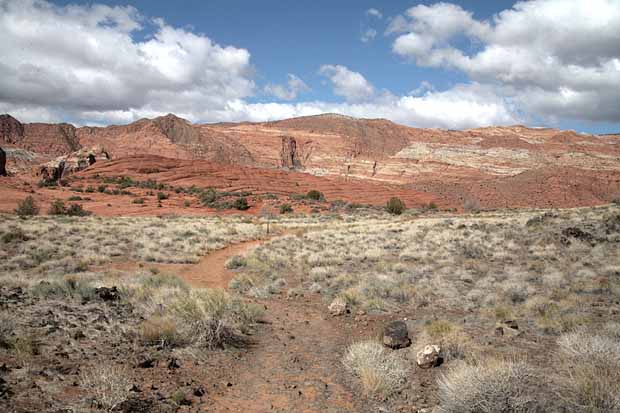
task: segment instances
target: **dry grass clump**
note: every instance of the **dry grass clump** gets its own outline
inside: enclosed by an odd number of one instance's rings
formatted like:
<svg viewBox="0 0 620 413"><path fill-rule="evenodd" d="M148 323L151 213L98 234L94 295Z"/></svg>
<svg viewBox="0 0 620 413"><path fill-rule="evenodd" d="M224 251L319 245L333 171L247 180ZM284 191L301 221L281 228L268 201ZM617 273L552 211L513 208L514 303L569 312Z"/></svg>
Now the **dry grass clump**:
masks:
<svg viewBox="0 0 620 413"><path fill-rule="evenodd" d="M127 399L132 383L129 372L126 368L107 363L102 363L90 368L82 375L81 382L82 386L88 389L93 398L95 406L106 411L112 411L120 404Z"/></svg>
<svg viewBox="0 0 620 413"><path fill-rule="evenodd" d="M558 380L560 387L559 394L569 411L580 412L613 412L620 411L620 341L616 335L617 331L614 327L610 326L611 335L599 335L590 333L583 329L562 335L558 340L559 352L559 362L558 367L561 374Z"/></svg>
<svg viewBox="0 0 620 413"><path fill-rule="evenodd" d="M549 409L550 402L549 397L540 393L540 389L543 383L536 373L534 368L523 362L491 360L484 360L476 364L459 363L438 380L440 403L438 407L439 411L445 413L486 413L509 412L541 412L554 411Z"/></svg>
<svg viewBox="0 0 620 413"><path fill-rule="evenodd" d="M183 344L177 330L177 326L175 321L171 319L158 316L156 316L144 321L139 328L139 336L143 344L159 346L163 348L168 347L172 347Z"/></svg>
<svg viewBox="0 0 620 413"><path fill-rule="evenodd" d="M181 339L199 347L212 349L223 347L227 345L238 346L243 344L243 333L247 332L249 328L261 316L262 312L257 306L246 303L222 290L216 289L203 289L199 290L190 290L189 293L175 296L165 309L165 313L177 322L178 333Z"/></svg>
<svg viewBox="0 0 620 413"><path fill-rule="evenodd" d="M365 393L372 396L377 396L386 398L401 388L406 378L408 369L406 363L397 352L389 351L381 344L373 340L368 340L355 343L348 347L343 359L343 363L346 369L359 378Z"/></svg>
<svg viewBox="0 0 620 413"><path fill-rule="evenodd" d="M10 347L11 340L16 328L17 323L15 317L11 314L4 312L0 313L0 348L5 348Z"/></svg>

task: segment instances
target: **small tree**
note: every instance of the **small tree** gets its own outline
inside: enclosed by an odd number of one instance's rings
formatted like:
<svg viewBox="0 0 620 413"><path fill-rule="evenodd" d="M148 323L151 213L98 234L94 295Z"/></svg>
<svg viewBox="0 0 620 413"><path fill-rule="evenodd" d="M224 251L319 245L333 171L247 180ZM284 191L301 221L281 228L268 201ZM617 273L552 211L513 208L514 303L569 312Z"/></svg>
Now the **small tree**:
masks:
<svg viewBox="0 0 620 413"><path fill-rule="evenodd" d="M39 214L39 208L32 196L29 196L20 202L19 202L15 212L18 216L23 217L30 216L34 216Z"/></svg>
<svg viewBox="0 0 620 413"><path fill-rule="evenodd" d="M391 213L389 214L400 215L406 209L405 205L403 201L396 197L392 197L387 203L386 208L387 212Z"/></svg>

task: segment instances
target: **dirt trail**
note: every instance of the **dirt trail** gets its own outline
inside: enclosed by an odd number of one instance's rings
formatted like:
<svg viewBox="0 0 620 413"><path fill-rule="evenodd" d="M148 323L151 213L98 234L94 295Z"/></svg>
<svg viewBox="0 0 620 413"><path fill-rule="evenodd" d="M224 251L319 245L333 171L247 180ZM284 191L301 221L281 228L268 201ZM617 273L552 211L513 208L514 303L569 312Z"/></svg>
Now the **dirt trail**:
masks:
<svg viewBox="0 0 620 413"><path fill-rule="evenodd" d="M214 404L211 411L254 412L340 412L363 411L353 394L342 384L344 377L340 360L342 350L348 342L347 326L327 314L325 305L317 295L288 300L282 294L271 299L258 301L265 306L265 323L260 326L252 338L255 344L240 351L223 378L231 385L212 394ZM208 254L197 264L177 273L193 286L202 287L227 287L235 273L225 268L225 261L233 255L242 253L264 241L252 241L234 245Z"/></svg>

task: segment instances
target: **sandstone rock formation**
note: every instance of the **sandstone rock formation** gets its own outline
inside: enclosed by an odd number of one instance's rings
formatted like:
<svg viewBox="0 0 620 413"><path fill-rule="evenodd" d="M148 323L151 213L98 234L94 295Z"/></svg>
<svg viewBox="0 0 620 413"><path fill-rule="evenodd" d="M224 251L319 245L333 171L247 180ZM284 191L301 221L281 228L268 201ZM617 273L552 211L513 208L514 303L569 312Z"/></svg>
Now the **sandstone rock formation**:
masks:
<svg viewBox="0 0 620 413"><path fill-rule="evenodd" d="M281 148L280 152L281 166L288 169L300 169L302 166L297 149L297 143L294 137L287 136L283 136L281 139Z"/></svg>
<svg viewBox="0 0 620 413"><path fill-rule="evenodd" d="M3 142L7 143L12 144L18 143L24 135L24 127L18 120L7 114L2 114L4 115L0 115L0 138Z"/></svg>
<svg viewBox="0 0 620 413"><path fill-rule="evenodd" d="M69 155L59 157L41 166L39 170L39 175L42 183L49 184L60 181L66 174L81 171L101 160L109 160L110 156L104 148L99 145L89 149L82 149Z"/></svg>

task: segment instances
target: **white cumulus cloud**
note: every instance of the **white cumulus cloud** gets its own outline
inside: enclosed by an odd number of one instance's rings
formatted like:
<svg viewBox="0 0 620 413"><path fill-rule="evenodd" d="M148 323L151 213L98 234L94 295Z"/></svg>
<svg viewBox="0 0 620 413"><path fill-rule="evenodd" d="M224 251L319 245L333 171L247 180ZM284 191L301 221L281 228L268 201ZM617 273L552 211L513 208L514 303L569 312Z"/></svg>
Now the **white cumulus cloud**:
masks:
<svg viewBox="0 0 620 413"><path fill-rule="evenodd" d="M615 122L620 121L620 108L616 103L620 98L620 0L533 0L516 3L512 9L504 10L488 21L477 21L471 13L454 4L438 3L430 6L420 5L410 8L403 16L393 19L386 33L397 33L398 37L394 40L393 51L421 66L448 68L461 71L474 81L496 86L498 92L510 97L526 112L550 117Z"/></svg>
<svg viewBox="0 0 620 413"><path fill-rule="evenodd" d="M374 8L371 8L366 11L366 15L380 19L382 19L383 15L378 9Z"/></svg>
<svg viewBox="0 0 620 413"><path fill-rule="evenodd" d="M319 73L327 77L332 82L335 94L343 97L348 101L355 102L367 100L373 96L375 92L374 88L371 83L367 81L363 75L357 72L349 70L347 67L340 65L324 65L320 68Z"/></svg>
<svg viewBox="0 0 620 413"><path fill-rule="evenodd" d="M309 86L300 78L293 74L288 74L288 79L286 85L273 84L269 84L265 86L264 91L268 94L276 97L282 100L293 100L297 98L299 94L303 92L307 92L311 90Z"/></svg>

